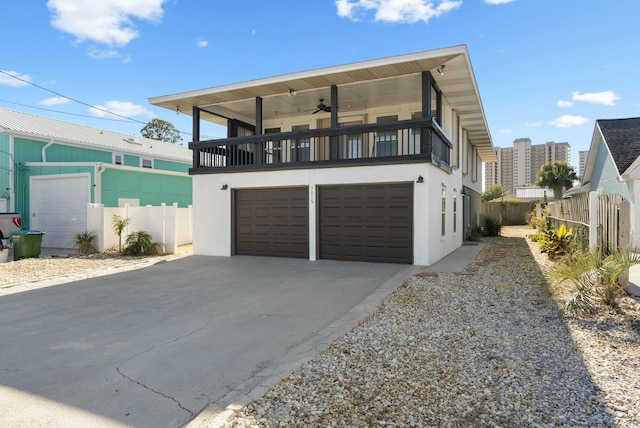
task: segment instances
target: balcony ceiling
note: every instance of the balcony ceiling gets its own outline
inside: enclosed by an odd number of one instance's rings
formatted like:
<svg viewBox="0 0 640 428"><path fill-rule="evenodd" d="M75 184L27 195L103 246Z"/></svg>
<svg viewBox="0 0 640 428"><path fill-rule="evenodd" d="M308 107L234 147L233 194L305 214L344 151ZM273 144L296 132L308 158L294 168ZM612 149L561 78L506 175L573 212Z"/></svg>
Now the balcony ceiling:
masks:
<svg viewBox="0 0 640 428"><path fill-rule="evenodd" d="M443 49L285 75L148 99L150 103L174 111L179 108L182 113L191 115L193 106L215 114L201 113L201 119L226 125L226 118L232 118L255 124L256 97L263 98L263 121L284 117L306 116L316 111L319 99L323 98L326 105L331 105L330 88L333 84L338 86L338 115L347 117L349 113L384 106L420 102L421 72L430 71L451 107L458 112L462 126L467 130L472 143L476 146L483 161L495 160L493 146L466 46L459 46ZM445 64L444 75L438 75L435 68ZM317 118L329 117L331 113L319 112ZM295 91L296 95L289 96L289 90Z"/></svg>

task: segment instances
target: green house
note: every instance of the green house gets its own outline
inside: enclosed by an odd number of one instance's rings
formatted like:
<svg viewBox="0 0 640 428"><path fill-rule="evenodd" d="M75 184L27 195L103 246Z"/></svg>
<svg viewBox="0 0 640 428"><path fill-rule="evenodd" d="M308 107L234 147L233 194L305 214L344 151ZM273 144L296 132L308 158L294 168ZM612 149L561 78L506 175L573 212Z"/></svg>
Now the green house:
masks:
<svg viewBox="0 0 640 428"><path fill-rule="evenodd" d="M109 131L0 108L0 212L16 212L22 215L23 228L44 231L43 247L72 248L74 234L86 231L87 215L87 203L99 203L107 207L156 205L177 203L181 208L192 204L192 181L188 173L192 160L192 152L184 146Z"/></svg>

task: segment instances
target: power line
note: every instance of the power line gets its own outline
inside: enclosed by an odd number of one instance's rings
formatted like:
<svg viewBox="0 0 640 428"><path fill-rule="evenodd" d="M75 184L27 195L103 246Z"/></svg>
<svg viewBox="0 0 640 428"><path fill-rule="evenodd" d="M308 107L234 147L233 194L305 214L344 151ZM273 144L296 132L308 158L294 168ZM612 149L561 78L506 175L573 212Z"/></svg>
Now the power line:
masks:
<svg viewBox="0 0 640 428"><path fill-rule="evenodd" d="M14 75L3 70L0 70L0 73L20 81L69 100L106 113L122 118L127 120L111 119L73 113L50 109L13 102L4 100L0 100L0 102L18 105L25 107L47 111L56 113L101 120L105 120L128 123L134 122L146 125L148 123L112 112L92 105L49 89ZM192 136L192 133L181 131L176 128L179 134L182 134L186 136ZM215 137L202 135L208 139L215 139Z"/></svg>
<svg viewBox="0 0 640 428"><path fill-rule="evenodd" d="M66 96L62 94L39 85L14 75L3 70L0 70L0 74L1 73L15 79L38 88L54 94L61 97L100 111L138 123L145 124L145 122L135 119L130 118L92 105L76 99L71 97Z"/></svg>
<svg viewBox="0 0 640 428"><path fill-rule="evenodd" d="M50 109L46 108L19 103L6 100L0 99L0 102L29 108L42 110L50 112L63 114L94 119L126 123L131 123L131 121L129 120L115 119L100 117L95 116L85 115L57 110Z"/></svg>

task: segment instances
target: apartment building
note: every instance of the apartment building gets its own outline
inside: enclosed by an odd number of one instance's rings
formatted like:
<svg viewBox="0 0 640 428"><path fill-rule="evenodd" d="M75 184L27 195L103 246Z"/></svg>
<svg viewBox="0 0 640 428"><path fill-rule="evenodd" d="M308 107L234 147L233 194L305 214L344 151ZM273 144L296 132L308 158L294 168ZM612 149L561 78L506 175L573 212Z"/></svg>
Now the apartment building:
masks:
<svg viewBox="0 0 640 428"><path fill-rule="evenodd" d="M579 151L579 176L581 179L584 175L584 171L585 173L587 159L589 154L589 150L585 150L587 151Z"/></svg>
<svg viewBox="0 0 640 428"><path fill-rule="evenodd" d="M530 186L535 184L537 173L544 164L556 161L570 162L570 145L565 142L557 143L552 141L537 145L532 144L530 138L520 138L513 141L513 147L509 148L495 147L497 161L485 163L485 189L499 183L511 193L515 193L516 187Z"/></svg>

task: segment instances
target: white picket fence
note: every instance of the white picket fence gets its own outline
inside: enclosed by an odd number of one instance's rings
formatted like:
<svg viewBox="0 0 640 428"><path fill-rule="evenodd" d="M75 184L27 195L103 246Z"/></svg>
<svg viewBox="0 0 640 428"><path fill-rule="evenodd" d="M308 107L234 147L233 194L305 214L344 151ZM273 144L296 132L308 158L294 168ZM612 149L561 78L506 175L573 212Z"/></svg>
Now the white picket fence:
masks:
<svg viewBox="0 0 640 428"><path fill-rule="evenodd" d="M122 234L122 242L123 246L127 235L133 232L144 231L150 234L153 242L161 243L163 252L173 254L177 252L178 246L192 243L192 206L185 208L179 208L177 204L156 206L126 206L117 208L105 207L101 204L93 204L89 203L87 209L87 230L96 233L96 239L94 243L97 251L101 252L110 248L118 248L119 240L113 228L113 215L117 214L124 219L131 219Z"/></svg>

